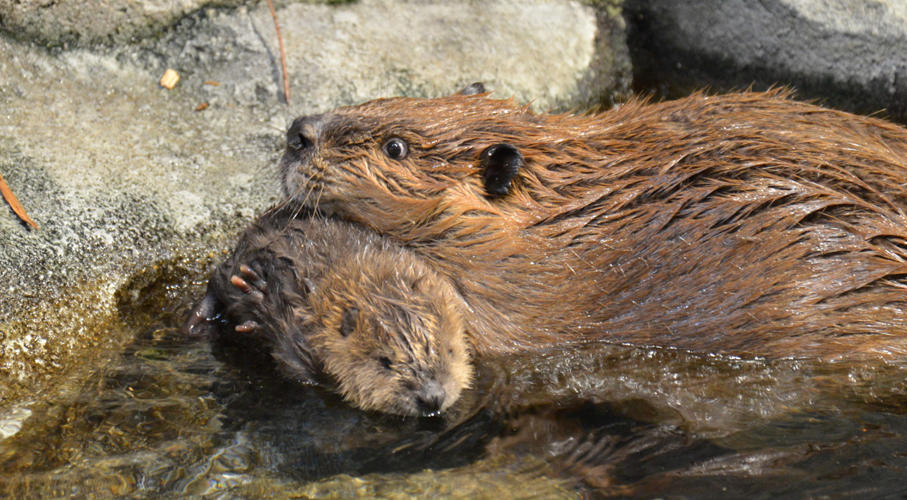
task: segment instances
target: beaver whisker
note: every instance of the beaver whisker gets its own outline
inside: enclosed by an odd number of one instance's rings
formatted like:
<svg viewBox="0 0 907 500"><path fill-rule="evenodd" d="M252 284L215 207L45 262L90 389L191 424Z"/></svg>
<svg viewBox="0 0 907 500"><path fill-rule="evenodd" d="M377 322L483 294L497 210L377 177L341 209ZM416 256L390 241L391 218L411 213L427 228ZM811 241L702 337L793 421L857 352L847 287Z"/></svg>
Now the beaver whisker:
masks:
<svg viewBox="0 0 907 500"><path fill-rule="evenodd" d="M321 199L324 194L325 190L324 189L320 189L316 194L315 200L313 204L312 203L312 208L315 213L319 212L319 204Z"/></svg>
<svg viewBox="0 0 907 500"><path fill-rule="evenodd" d="M312 184L308 189L301 201L298 201L298 197L291 197L279 203L274 207L268 210L272 212L287 209L292 203L295 208L292 212L292 216L285 221L285 224L281 231L282 232L289 230L291 220L297 219L302 215L304 211L311 210L315 211L309 208L306 203L312 190L316 189L316 185Z"/></svg>

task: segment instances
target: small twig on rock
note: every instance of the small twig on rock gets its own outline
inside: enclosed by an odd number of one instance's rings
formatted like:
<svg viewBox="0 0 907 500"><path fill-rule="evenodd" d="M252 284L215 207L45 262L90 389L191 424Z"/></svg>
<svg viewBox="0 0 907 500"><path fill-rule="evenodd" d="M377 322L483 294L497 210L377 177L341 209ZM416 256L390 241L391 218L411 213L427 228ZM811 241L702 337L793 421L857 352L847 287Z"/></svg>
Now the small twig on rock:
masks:
<svg viewBox="0 0 907 500"><path fill-rule="evenodd" d="M290 96L289 83L284 45L275 9L272 0L266 0L274 23L278 41L280 53L284 92L286 102L289 104Z"/></svg>
<svg viewBox="0 0 907 500"><path fill-rule="evenodd" d="M0 194L10 206L15 214L23 221L36 230L40 228L27 214L25 210L11 190L1 175L0 176Z"/></svg>

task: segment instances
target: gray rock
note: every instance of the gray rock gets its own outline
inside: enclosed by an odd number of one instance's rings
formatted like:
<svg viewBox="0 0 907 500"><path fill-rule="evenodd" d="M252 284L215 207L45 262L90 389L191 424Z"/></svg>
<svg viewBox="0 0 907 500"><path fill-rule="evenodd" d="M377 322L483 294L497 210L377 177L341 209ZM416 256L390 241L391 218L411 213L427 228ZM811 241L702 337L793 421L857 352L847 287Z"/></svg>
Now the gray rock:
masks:
<svg viewBox="0 0 907 500"><path fill-rule="evenodd" d="M64 1L42 0L0 0L0 29L16 37L33 40L47 46L96 44L101 43L120 43L132 41L159 31L204 5L235 5L240 1L220 0L145 0L141 1L121 0L106 0L102 2L90 0L70 0Z"/></svg>
<svg viewBox="0 0 907 500"><path fill-rule="evenodd" d="M140 68L120 65L111 56L79 51L52 57L25 45L0 38L0 171L40 227L39 232L24 228L6 208L0 220L0 284L0 396L3 404L47 389L52 378L98 356L98 351L114 347L128 335L116 318L116 294L140 269L181 258L200 259L201 248L218 249L252 216L276 199L278 188L270 167L280 154L282 118L272 122L243 109L218 108L196 113L197 96L160 90L153 75Z"/></svg>
<svg viewBox="0 0 907 500"><path fill-rule="evenodd" d="M5 207L0 214L0 415L24 415L23 404L49 398L79 381L134 334L127 314L152 291L198 279L208 263L218 260L251 218L280 197L274 166L283 146L283 130L294 116L388 95L442 95L481 79L500 96L534 101L538 107L582 107L627 92L629 69L620 16L611 1L594 6L567 1L409 2L404 4L372 0L338 5L291 3L279 9L293 88L292 107L282 103L277 45L268 8L262 3L249 8L198 10L158 35L135 43L59 50L0 36L0 172L42 229L30 231ZM30 26L49 40L64 39L74 32L88 40L106 36L63 24ZM157 82L166 68L178 69L182 79L172 91L161 88ZM178 2L159 27L203 2ZM26 4L0 3L0 24L10 29L10 13ZM138 13L136 23L147 27L154 15ZM51 9L73 8L86 2L50 4ZM110 32L126 32L121 20Z"/></svg>
<svg viewBox="0 0 907 500"><path fill-rule="evenodd" d="M744 88L754 82L758 88L778 83L794 85L803 97L822 98L824 102L859 112L875 112L885 107L893 118L907 121L907 4L901 0L869 0L856 2L847 0L767 0L756 2L741 0L699 0L691 3L666 0L628 0L625 11L631 28L630 43L634 48L635 76L640 87L659 90L668 95L685 94L694 86L710 85L714 89Z"/></svg>
<svg viewBox="0 0 907 500"><path fill-rule="evenodd" d="M293 107L300 112L318 112L342 105L390 95L437 96L480 80L499 97L514 97L523 102L532 101L538 109L580 107L602 103L627 94L630 82L629 54L624 41L624 26L618 10L599 8L568 1L408 2L373 0L339 5L291 4L279 10L280 24L286 45ZM200 87L204 79L226 82L211 98L231 103L276 106L282 97L278 48L271 16L263 5L253 9L209 10L196 14L160 40L147 41L134 62L161 71L168 66L179 69L188 85Z"/></svg>

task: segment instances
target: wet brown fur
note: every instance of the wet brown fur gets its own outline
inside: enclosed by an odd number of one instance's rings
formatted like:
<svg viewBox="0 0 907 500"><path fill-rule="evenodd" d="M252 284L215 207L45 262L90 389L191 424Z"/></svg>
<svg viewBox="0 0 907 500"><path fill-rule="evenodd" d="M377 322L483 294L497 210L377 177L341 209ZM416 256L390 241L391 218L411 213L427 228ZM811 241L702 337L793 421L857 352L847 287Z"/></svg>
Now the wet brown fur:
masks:
<svg viewBox="0 0 907 500"><path fill-rule="evenodd" d="M210 280L207 300L221 304L225 315L235 324L255 323L254 331L229 333L254 337L276 360L279 368L289 377L302 382L324 382L338 391L346 400L363 409L405 415L431 415L448 408L471 383L472 373L459 300L449 284L411 253L349 223L318 218L291 219L276 211L259 218L242 236L233 256L221 265ZM244 276L252 292L244 291L231 281ZM427 409L418 399L436 397L437 406ZM249 266L260 280L242 275L241 265Z"/></svg>
<svg viewBox="0 0 907 500"><path fill-rule="evenodd" d="M452 281L470 309L466 317L479 353L512 351L589 338L773 357L903 357L907 349L907 216L907 130L881 120L854 115L792 100L785 90L715 96L700 94L657 105L638 100L597 115L536 115L508 100L459 95L436 99L381 99L318 116L317 140L308 154L288 148L282 163L285 191L291 200L350 219L411 248ZM482 184L479 154L499 142L516 146L525 160L508 195L488 196ZM395 136L407 141L411 151L402 161L386 157L381 144Z"/></svg>

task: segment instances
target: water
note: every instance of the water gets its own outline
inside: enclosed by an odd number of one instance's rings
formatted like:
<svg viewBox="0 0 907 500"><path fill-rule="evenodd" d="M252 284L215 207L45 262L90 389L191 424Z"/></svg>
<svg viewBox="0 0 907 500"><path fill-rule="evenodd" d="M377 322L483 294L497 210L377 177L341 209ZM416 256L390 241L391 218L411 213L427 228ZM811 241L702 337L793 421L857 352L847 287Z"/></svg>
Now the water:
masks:
<svg viewBox="0 0 907 500"><path fill-rule="evenodd" d="M245 359L243 353L182 335L178 327L201 286L164 283L120 308L126 325L135 332L135 341L100 367L73 397L21 410L4 427L12 436L0 441L0 497L152 497L189 495L215 498L276 496L385 497L426 496L520 498L532 497L627 496L662 497L891 496L907 494L907 387L904 365L879 363L835 364L737 359L627 346L593 345L483 362L474 388L441 419L406 419L353 410L331 393L312 387L300 387L279 378L266 359Z"/></svg>

